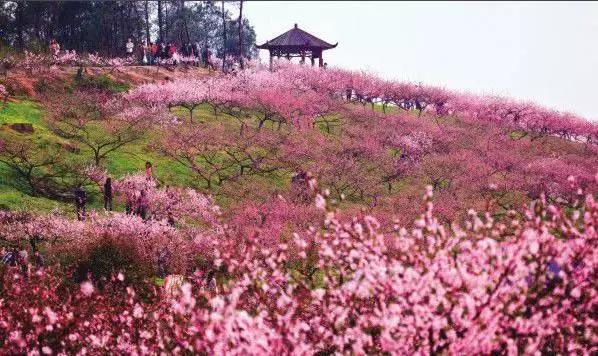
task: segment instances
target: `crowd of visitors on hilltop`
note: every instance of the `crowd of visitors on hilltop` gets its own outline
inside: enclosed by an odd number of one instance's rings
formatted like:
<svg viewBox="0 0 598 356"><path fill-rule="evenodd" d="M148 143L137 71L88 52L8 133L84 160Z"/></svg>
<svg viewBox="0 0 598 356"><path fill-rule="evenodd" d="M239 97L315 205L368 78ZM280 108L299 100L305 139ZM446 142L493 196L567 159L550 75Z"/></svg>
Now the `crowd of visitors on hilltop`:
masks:
<svg viewBox="0 0 598 356"><path fill-rule="evenodd" d="M213 54L207 44L202 45L198 42L191 43L191 42L180 44L176 42L172 41L165 42L161 41L157 43L151 42L140 42L136 44L129 37L124 47L123 55L126 57L134 57L139 65L155 65L168 64L175 65L183 63L192 64L199 66L200 64L206 68L217 69L212 59ZM61 48L59 43L53 38L49 44L49 51L55 57L59 56Z"/></svg>
<svg viewBox="0 0 598 356"><path fill-rule="evenodd" d="M130 37L125 46L125 55L129 57L134 55L141 65L155 65L167 61L174 65L184 62L198 64L202 63L204 67L210 67L214 69L215 66L211 59L212 53L207 45L202 46L199 42L190 42L181 44L172 41L166 42L161 41L157 43L149 42L140 42L136 45Z"/></svg>

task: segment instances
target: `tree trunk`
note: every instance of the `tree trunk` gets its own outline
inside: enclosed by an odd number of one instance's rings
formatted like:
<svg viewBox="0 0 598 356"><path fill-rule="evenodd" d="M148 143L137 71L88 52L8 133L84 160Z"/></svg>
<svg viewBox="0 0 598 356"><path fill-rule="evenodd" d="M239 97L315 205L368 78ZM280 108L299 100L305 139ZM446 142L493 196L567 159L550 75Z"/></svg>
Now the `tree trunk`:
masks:
<svg viewBox="0 0 598 356"><path fill-rule="evenodd" d="M17 6L15 16L17 31L17 41L19 49L23 50L25 46L24 44L24 40L23 27L24 17L23 19L24 13L23 8L25 4L24 2L20 2L16 1Z"/></svg>
<svg viewBox="0 0 598 356"><path fill-rule="evenodd" d="M145 25L146 41L149 45L150 40L151 42L150 35L150 28L149 17L148 0L145 0L145 9L144 7L145 13Z"/></svg>
<svg viewBox="0 0 598 356"><path fill-rule="evenodd" d="M99 5L100 13L99 29L99 33L98 52L104 55L108 54L107 53L106 50L106 46L105 44L107 43L105 34L106 32L106 22L105 9L105 5L104 3L100 3Z"/></svg>
<svg viewBox="0 0 598 356"><path fill-rule="evenodd" d="M242 16L243 8L243 0L240 0L240 7L239 14L238 27L239 47L239 54L240 68L244 70L243 49L243 35L242 31L243 25L243 20Z"/></svg>
<svg viewBox="0 0 598 356"><path fill-rule="evenodd" d="M58 16L58 4L54 2L53 2L49 12L50 18L49 26L48 27L47 32L47 36L46 36L48 40L53 39L55 36L54 26L57 18Z"/></svg>
<svg viewBox="0 0 598 356"><path fill-rule="evenodd" d="M112 27L113 29L110 34L111 41L110 41L113 53L118 54L120 57L122 52L118 42L119 29L118 24L118 5L119 4L115 3L113 8L112 9Z"/></svg>
<svg viewBox="0 0 598 356"><path fill-rule="evenodd" d="M122 50L127 41L127 36L125 27L124 12L124 6L121 4L119 4L119 15L120 25L121 39L121 43L119 47L120 50ZM117 19L117 23L118 25L118 21Z"/></svg>
<svg viewBox="0 0 598 356"><path fill-rule="evenodd" d="M222 71L225 72L226 54L227 30L226 32L226 22L224 4L224 0L222 0L222 11L223 31L223 54L222 67Z"/></svg>
<svg viewBox="0 0 598 356"><path fill-rule="evenodd" d="M180 9L180 17L182 18L183 24L183 28L185 35L186 42L184 43L190 43L190 35L189 31L187 18L185 10L185 0L181 0Z"/></svg>
<svg viewBox="0 0 598 356"><path fill-rule="evenodd" d="M126 16L125 25L126 37L133 37L133 33L134 29L132 29L131 24L131 3L129 2L125 2L126 4ZM134 39L135 43L137 44L140 39Z"/></svg>
<svg viewBox="0 0 598 356"><path fill-rule="evenodd" d="M163 11L162 6L162 1L160 0L158 0L157 5L158 3L158 17L159 37L159 42L164 42L163 24L162 11Z"/></svg>
<svg viewBox="0 0 598 356"><path fill-rule="evenodd" d="M34 35L38 42L41 43L46 42L42 39L41 32L40 19L40 15L41 9L38 9L38 11L34 11L33 15L34 19L33 18L34 28Z"/></svg>
<svg viewBox="0 0 598 356"><path fill-rule="evenodd" d="M169 20L169 7L170 9L169 3L165 3L164 6L165 13L164 24L164 33L167 37L169 34L170 25Z"/></svg>
<svg viewBox="0 0 598 356"><path fill-rule="evenodd" d="M98 167L100 166L100 163L101 159L99 149L97 150L98 151L94 150L94 158L95 166Z"/></svg>

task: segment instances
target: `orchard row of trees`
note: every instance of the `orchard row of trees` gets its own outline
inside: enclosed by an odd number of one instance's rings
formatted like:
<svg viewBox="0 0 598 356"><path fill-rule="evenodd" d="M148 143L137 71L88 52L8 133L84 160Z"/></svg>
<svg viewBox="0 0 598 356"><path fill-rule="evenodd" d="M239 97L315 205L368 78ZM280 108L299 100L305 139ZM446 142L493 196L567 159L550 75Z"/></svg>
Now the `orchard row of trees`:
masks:
<svg viewBox="0 0 598 356"><path fill-rule="evenodd" d="M64 49L115 56L123 54L127 38L133 38L135 43L169 41L181 43L199 42L202 46L207 44L220 58L226 54L251 58L256 54L255 43L255 32L251 24L242 15L242 2L230 2L240 13L233 13L225 8L224 2L206 1L162 0L152 1L0 1L0 39L3 45L9 45L21 50L46 51L50 39L56 39Z"/></svg>
<svg viewBox="0 0 598 356"><path fill-rule="evenodd" d="M598 125L573 114L544 108L529 102L523 102L501 97L467 95L438 87L402 82L387 81L366 73L335 69L322 70L288 64L284 60L278 63L279 71L273 74L263 70L249 71L238 76L217 78L206 81L183 80L162 85L151 85L141 86L128 95L132 102L171 106L182 106L190 110L191 120L193 107L203 103L209 103L214 106L230 107L239 106L262 112L261 120L292 124L296 127L307 127L312 125L325 114L335 112L342 101L372 105L373 110L376 104L385 112L389 107L401 111L416 111L420 117L424 112L436 117L457 116L466 117L479 121L490 122L515 129L520 129L535 137L554 136L595 144L598 140Z"/></svg>
<svg viewBox="0 0 598 356"><path fill-rule="evenodd" d="M380 210L390 222L398 208L413 211L413 203L425 183L438 191L437 213L448 222L462 212L461 204L482 208L493 206L506 211L545 192L552 201L567 198L567 176L573 174L584 189L593 187L596 162L595 125L580 119L563 120L569 116L532 105L499 98L471 99L471 106L460 106L461 111L441 114L440 107L446 108L464 101L457 95L441 89L397 83L377 95L393 96L399 105L387 107L387 113L369 108L365 91L384 82L364 74L329 69L319 70L292 66L275 72L257 69L244 71L235 76L218 76L143 85L123 95L84 91L46 100L49 127L55 135L79 148L80 153L69 152L62 146L46 146L5 135L0 145L0 158L20 176L32 194L47 195L53 191L65 191L65 183L86 183L89 179L82 173L87 165L104 166L113 154L150 136L149 150L169 159L192 174L196 188L215 191L242 202L259 192L260 199L266 200L274 188L255 183L261 179L281 179L289 171L308 171L329 188L334 199L345 199ZM522 104L529 109L516 120L505 114ZM257 207L239 206L240 211L258 211ZM546 120L532 127L538 117ZM419 102L410 109L404 103ZM490 104L497 106L497 112L490 111ZM402 213L407 220L414 216Z"/></svg>
<svg viewBox="0 0 598 356"><path fill-rule="evenodd" d="M298 66L285 66L274 73L264 70L246 71L237 75L174 81L170 83L142 85L123 96L128 108L121 115L134 118L140 112L154 112L161 125L179 127L166 132L151 144L153 148L188 168L209 189L237 181L244 176L264 175L287 170L309 170L331 190L334 197L365 203L393 213L397 206L411 208L423 181L439 192L438 213L447 220L453 219L463 202L479 207L493 204L507 210L527 199L538 198L543 191L552 199L564 198L568 189L566 179L569 174L577 175L580 185L586 187L595 185L592 166L596 164L596 125L574 116L503 98L463 96L443 89L403 83L390 83L366 74L337 70L315 70ZM206 105L223 119L217 123L207 123L195 112ZM167 110L182 109L185 115L173 121ZM388 113L370 109L368 103L387 106ZM225 120L234 120L234 128Z"/></svg>

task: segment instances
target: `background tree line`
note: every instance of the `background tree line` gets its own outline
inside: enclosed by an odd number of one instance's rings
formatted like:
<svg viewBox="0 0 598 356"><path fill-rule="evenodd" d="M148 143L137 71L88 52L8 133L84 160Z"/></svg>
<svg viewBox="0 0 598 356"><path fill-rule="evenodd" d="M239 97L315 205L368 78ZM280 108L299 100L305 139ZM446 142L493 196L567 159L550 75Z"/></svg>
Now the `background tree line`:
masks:
<svg viewBox="0 0 598 356"><path fill-rule="evenodd" d="M220 58L225 54L238 56L240 52L246 57L256 56L255 39L255 32L248 20L242 17L242 2L227 2L231 11L227 10L223 2L174 0L114 1L0 1L0 39L3 46L7 45L16 49L36 51L45 50L50 40L54 38L60 43L62 49L75 50L79 52L97 52L104 55L121 55L129 36L136 44L149 38L151 42L170 41L179 43L198 42L203 45L207 44Z"/></svg>

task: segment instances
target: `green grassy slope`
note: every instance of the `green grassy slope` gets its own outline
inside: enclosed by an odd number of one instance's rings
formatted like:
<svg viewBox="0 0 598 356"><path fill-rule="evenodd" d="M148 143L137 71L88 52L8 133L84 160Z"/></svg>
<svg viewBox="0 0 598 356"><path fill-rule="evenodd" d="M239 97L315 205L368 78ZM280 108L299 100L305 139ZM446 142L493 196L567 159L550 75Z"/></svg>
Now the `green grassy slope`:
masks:
<svg viewBox="0 0 598 356"><path fill-rule="evenodd" d="M145 137L110 154L103 163L111 176L115 178L143 171L146 161L152 162L154 173L160 183L167 185L202 188L202 182L198 181L188 169L175 161L152 150L148 149L148 145L156 139L155 133L149 132ZM0 162L0 208L15 210L30 210L44 212L56 210L65 213L72 213L73 207L68 203L29 195L26 188L19 179L6 165ZM9 131L8 124L21 123L28 123L34 126L34 134L18 134L24 140L55 142L66 144L77 145L61 138L52 132L44 118L44 110L39 103L26 99L16 102L10 102L4 110L0 111L0 125L5 124L1 129ZM209 124L218 121L224 122L228 125L234 126L238 125L234 120L221 113L216 114L206 105L195 110L194 115L195 121L199 121ZM291 172L278 172L267 177L250 178L261 180L261 184L274 186L284 189L290 178ZM209 191L220 205L227 206L231 203L231 198L217 186ZM100 208L102 204L99 188L91 186L89 190L90 194L89 208ZM89 158L92 154L87 147L78 146L80 152L76 154L68 153L73 159ZM186 119L188 114L184 109L173 109L175 113Z"/></svg>
<svg viewBox="0 0 598 356"><path fill-rule="evenodd" d="M31 196L23 192L17 178L6 165L0 162L0 208L15 210L51 211L57 209L61 211L68 211L68 206L63 203L49 199ZM34 130L34 134L23 134L21 138L29 140L39 140L46 139L53 136L43 119L43 110L34 101L24 100L19 102L9 102L6 108L0 111L0 125L19 123L28 123L33 125ZM6 126L2 126L0 130L9 130Z"/></svg>

